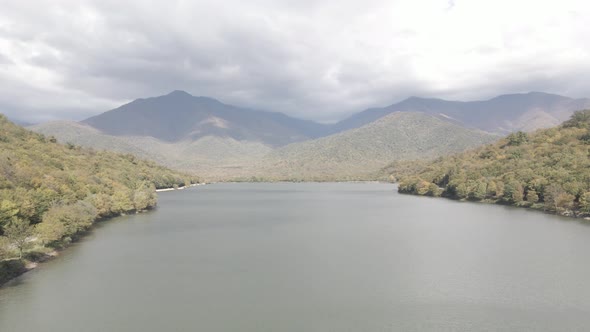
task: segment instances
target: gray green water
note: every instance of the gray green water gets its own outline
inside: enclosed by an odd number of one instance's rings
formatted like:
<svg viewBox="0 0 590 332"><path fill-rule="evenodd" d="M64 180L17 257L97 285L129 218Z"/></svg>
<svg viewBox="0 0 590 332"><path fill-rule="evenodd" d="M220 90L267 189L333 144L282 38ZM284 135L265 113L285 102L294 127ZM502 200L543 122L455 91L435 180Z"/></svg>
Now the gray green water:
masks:
<svg viewBox="0 0 590 332"><path fill-rule="evenodd" d="M154 212L118 218L101 224L92 234L57 258L0 289L0 331L297 331L590 331L590 227L577 221L521 209L400 195L395 192L393 184L219 184L160 194L160 207Z"/></svg>

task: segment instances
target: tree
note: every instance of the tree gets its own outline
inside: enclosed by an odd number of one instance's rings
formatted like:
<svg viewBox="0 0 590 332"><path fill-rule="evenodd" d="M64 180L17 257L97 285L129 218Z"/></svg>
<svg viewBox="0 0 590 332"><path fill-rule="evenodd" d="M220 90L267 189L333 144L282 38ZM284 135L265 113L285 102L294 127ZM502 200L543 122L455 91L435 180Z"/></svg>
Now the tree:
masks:
<svg viewBox="0 0 590 332"><path fill-rule="evenodd" d="M113 205L112 210L116 213L122 213L132 211L135 209L130 193L128 190L117 190L112 197L112 201Z"/></svg>
<svg viewBox="0 0 590 332"><path fill-rule="evenodd" d="M508 202L515 203L519 203L523 201L523 199L524 191L522 186L519 182L515 180L511 180L505 185L504 196L504 200Z"/></svg>
<svg viewBox="0 0 590 332"><path fill-rule="evenodd" d="M529 189L526 194L526 198L527 202L533 204L538 202L539 198L537 192L533 189Z"/></svg>
<svg viewBox="0 0 590 332"><path fill-rule="evenodd" d="M6 237L12 245L18 249L19 253L19 259L22 259L24 249L29 245L29 239L33 234L33 228L27 220L17 218L6 226L4 232Z"/></svg>
<svg viewBox="0 0 590 332"><path fill-rule="evenodd" d="M142 211L152 207L156 205L157 201L155 190L155 187L143 181L134 192L133 201L134 208L138 211Z"/></svg>
<svg viewBox="0 0 590 332"><path fill-rule="evenodd" d="M476 184L475 189L472 194L472 198L478 200L482 200L486 198L487 192L487 184L486 182L482 180L478 180Z"/></svg>
<svg viewBox="0 0 590 332"><path fill-rule="evenodd" d="M584 192L580 197L579 204L580 202L580 209L583 213L590 214L590 192Z"/></svg>
<svg viewBox="0 0 590 332"><path fill-rule="evenodd" d="M580 110L582 111L577 111L572 115L570 119L564 122L563 125L566 128L571 127L584 128L588 128L590 125L590 110Z"/></svg>
<svg viewBox="0 0 590 332"><path fill-rule="evenodd" d="M81 201L73 204L63 205L55 205L46 212L43 218L43 226L39 226L39 229L43 236L44 240L49 242L58 240L65 236L71 236L88 229L96 218L97 216L97 211L92 205L87 202Z"/></svg>
<svg viewBox="0 0 590 332"><path fill-rule="evenodd" d="M416 193L419 195L426 195L429 191L430 183L426 181L422 180L420 180L416 185Z"/></svg>
<svg viewBox="0 0 590 332"><path fill-rule="evenodd" d="M9 242L7 237L5 236L0 236L0 262L5 259L8 258L9 248L10 243Z"/></svg>
<svg viewBox="0 0 590 332"><path fill-rule="evenodd" d="M12 201L6 200L2 200L0 203L0 228L2 228L6 225L12 222L16 217L19 212L18 206L14 203Z"/></svg>
<svg viewBox="0 0 590 332"><path fill-rule="evenodd" d="M496 196L494 196L498 199L500 199L503 197L505 188L505 185L503 181L496 181Z"/></svg>
<svg viewBox="0 0 590 332"><path fill-rule="evenodd" d="M492 181L490 181L487 185L486 196L491 197L496 197L497 195L497 187L496 182Z"/></svg>
<svg viewBox="0 0 590 332"><path fill-rule="evenodd" d="M544 195L545 209L551 211L558 212L562 212L569 209L573 206L574 196L567 193L563 189L560 185L556 184L550 184L546 189Z"/></svg>
<svg viewBox="0 0 590 332"><path fill-rule="evenodd" d="M99 193L94 195L89 198L90 203L96 208L97 213L99 217L105 217L109 216L113 214L113 204L111 196L103 193Z"/></svg>
<svg viewBox="0 0 590 332"><path fill-rule="evenodd" d="M426 193L430 196L438 197L439 196L442 194L442 189L437 186L436 184L432 183L430 183L428 189L428 193Z"/></svg>
<svg viewBox="0 0 590 332"><path fill-rule="evenodd" d="M508 142L508 145L513 146L518 146L528 141L528 135L522 131L518 131L518 132L510 134L507 138Z"/></svg>
<svg viewBox="0 0 590 332"><path fill-rule="evenodd" d="M64 224L59 218L51 217L49 213L44 219L42 223L36 225L35 230L39 237L41 241L44 245L57 241L61 240L66 234L66 230Z"/></svg>

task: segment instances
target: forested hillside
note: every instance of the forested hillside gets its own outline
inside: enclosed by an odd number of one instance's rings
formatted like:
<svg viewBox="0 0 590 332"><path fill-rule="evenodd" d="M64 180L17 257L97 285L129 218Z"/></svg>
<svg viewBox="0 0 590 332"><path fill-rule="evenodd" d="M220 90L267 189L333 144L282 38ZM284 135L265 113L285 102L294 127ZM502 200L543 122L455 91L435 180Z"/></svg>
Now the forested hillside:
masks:
<svg viewBox="0 0 590 332"><path fill-rule="evenodd" d="M109 152L99 152L70 145L61 145L53 138L31 132L13 124L0 114L0 264L0 283L10 261L3 260L17 257L22 258L37 252L42 253L69 242L99 219L151 208L156 205L155 189L189 184L197 181L188 176L159 166L151 162L142 161L131 155L122 155Z"/></svg>
<svg viewBox="0 0 590 332"><path fill-rule="evenodd" d="M469 129L427 114L416 112L411 113L399 112L384 117L363 127L318 139L299 143L295 143L274 151L264 160L269 167L264 172L263 176L277 178L283 180L321 181L364 180L375 178L375 173L389 162L397 160L411 160L421 158L431 158L461 151L495 141L499 137L477 130Z"/></svg>
<svg viewBox="0 0 590 332"><path fill-rule="evenodd" d="M151 160L173 169L197 174L206 181L228 180L237 177L251 175L254 163L272 151L271 147L255 141L238 141L230 137L206 136L193 141L187 140L176 142L167 142L148 136L114 136L105 134L89 125L69 121L59 121L30 127L31 130L50 136L56 136L60 142L72 142L79 145L99 150L105 150L134 155L142 159Z"/></svg>
<svg viewBox="0 0 590 332"><path fill-rule="evenodd" d="M413 173L406 168L400 171L402 177L399 187L399 192L423 195L438 196L479 201L488 201L520 206L532 207L564 215L579 216L590 216L590 110L576 112L570 119L558 127L542 130L529 134L521 132L513 133L494 144L452 156L440 158L429 164L416 164L417 168Z"/></svg>

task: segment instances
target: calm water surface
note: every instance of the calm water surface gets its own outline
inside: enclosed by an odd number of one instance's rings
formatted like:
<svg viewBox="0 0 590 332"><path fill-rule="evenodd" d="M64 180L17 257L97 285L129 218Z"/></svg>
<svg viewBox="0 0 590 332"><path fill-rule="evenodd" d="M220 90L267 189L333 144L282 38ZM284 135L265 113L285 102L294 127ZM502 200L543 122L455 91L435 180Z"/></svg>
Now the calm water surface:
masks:
<svg viewBox="0 0 590 332"><path fill-rule="evenodd" d="M27 274L0 290L0 331L300 331L589 331L590 325L590 228L580 222L520 209L399 195L392 184L219 184L160 194L160 207L154 212L119 218L102 224L89 236L54 260Z"/></svg>

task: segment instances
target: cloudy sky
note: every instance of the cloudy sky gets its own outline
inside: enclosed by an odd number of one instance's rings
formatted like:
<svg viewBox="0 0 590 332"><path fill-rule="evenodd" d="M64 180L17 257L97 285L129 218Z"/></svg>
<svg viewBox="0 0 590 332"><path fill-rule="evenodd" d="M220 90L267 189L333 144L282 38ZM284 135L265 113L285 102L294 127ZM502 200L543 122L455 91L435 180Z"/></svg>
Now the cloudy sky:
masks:
<svg viewBox="0 0 590 332"><path fill-rule="evenodd" d="M147 0L0 0L0 111L13 118L35 122L56 119L81 119L110 109L137 98L160 95L179 89L197 95L210 96L232 104L282 112L295 116L322 121L333 121L371 106L384 106L413 95L464 100L485 99L502 93L544 91L578 97L590 97L590 5L584 0L541 1L535 0L248 0L151 1Z"/></svg>

